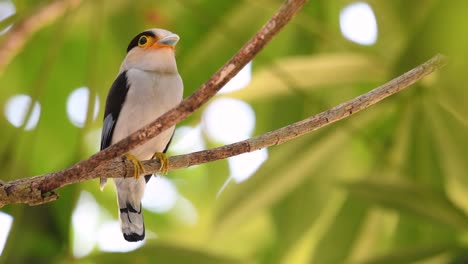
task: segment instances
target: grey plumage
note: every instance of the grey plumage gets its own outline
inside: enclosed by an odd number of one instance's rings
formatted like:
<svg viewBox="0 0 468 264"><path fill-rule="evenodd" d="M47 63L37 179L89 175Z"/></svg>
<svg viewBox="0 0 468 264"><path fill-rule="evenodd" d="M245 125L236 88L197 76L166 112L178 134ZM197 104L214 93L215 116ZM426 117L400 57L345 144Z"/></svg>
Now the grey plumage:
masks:
<svg viewBox="0 0 468 264"><path fill-rule="evenodd" d="M127 55L121 66L119 74L109 92L106 103L106 112L104 117L101 150L117 142L155 119L178 104L182 100L183 84L177 69L173 47L178 40L178 36L168 31L160 29L151 29L137 35L130 43ZM145 189L146 182L144 177L136 178L118 178L114 179L117 192L121 227L125 239L129 241L143 240L145 234L141 202ZM155 152L163 152L169 143L174 131L174 126L145 143L129 152L140 160L146 160L151 158ZM139 45L142 36L148 36L154 43L145 43L145 45ZM107 180L101 178L101 189Z"/></svg>

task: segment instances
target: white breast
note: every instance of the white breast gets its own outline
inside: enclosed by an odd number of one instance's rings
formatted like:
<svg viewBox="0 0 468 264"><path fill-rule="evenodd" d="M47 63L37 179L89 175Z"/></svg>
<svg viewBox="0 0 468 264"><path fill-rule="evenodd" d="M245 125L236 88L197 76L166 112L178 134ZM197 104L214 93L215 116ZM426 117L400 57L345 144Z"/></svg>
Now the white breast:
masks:
<svg viewBox="0 0 468 264"><path fill-rule="evenodd" d="M183 93L183 83L178 73L162 73L148 72L136 69L131 69L127 71L127 77L129 85L129 89L122 109L119 115L113 135L111 143L115 143L154 120L180 103ZM155 152L162 152L168 143L174 131L173 126L156 137L150 140L143 145L134 149L135 150L129 151L139 159L143 160L151 158Z"/></svg>

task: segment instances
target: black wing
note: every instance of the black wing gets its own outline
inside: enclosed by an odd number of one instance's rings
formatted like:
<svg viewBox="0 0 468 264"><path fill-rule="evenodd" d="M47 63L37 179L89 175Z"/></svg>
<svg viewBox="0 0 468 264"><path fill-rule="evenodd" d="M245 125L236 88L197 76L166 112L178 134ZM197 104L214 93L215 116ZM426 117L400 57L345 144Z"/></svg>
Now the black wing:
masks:
<svg viewBox="0 0 468 264"><path fill-rule="evenodd" d="M117 78L112 85L109 91L106 101L106 105L103 124L101 140L101 150L102 150L110 146L113 134L114 129L127 94L129 89L126 71L123 71ZM165 154L172 140L173 134L170 139L163 152ZM147 183L150 179L152 174L144 176ZM105 179L101 179L101 186L105 183Z"/></svg>
<svg viewBox="0 0 468 264"><path fill-rule="evenodd" d="M129 87L127 79L126 70L119 75L112 85L109 91L106 101L106 105L101 140L101 150L102 150L110 146L115 126L127 94Z"/></svg>

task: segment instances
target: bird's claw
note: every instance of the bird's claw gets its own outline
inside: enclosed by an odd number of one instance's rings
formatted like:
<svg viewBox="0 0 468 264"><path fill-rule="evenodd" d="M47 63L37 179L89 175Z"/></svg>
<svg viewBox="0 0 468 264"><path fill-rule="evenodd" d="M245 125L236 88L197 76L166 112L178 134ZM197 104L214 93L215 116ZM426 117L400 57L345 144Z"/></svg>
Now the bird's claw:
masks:
<svg viewBox="0 0 468 264"><path fill-rule="evenodd" d="M169 162L165 153L159 152L155 152L152 158L153 159L158 158L161 165L161 166L160 170L161 174L166 175L168 171L169 166Z"/></svg>
<svg viewBox="0 0 468 264"><path fill-rule="evenodd" d="M144 166L142 164L140 160L139 160L133 155L129 153L125 153L125 158L131 162L133 164L134 168L134 173L133 177L137 179L139 179L140 175L144 174L145 172Z"/></svg>

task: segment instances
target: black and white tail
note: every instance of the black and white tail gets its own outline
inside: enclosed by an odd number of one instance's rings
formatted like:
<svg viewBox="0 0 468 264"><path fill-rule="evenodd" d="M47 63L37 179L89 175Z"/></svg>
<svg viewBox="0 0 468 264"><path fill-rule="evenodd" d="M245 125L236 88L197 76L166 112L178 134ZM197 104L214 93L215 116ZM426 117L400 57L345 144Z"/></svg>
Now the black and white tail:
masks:
<svg viewBox="0 0 468 264"><path fill-rule="evenodd" d="M134 242L143 240L145 236L145 229L141 201L143 196L146 183L143 176L138 179L133 178L123 179L118 178L114 179L116 185L121 229L124 237L127 241Z"/></svg>

